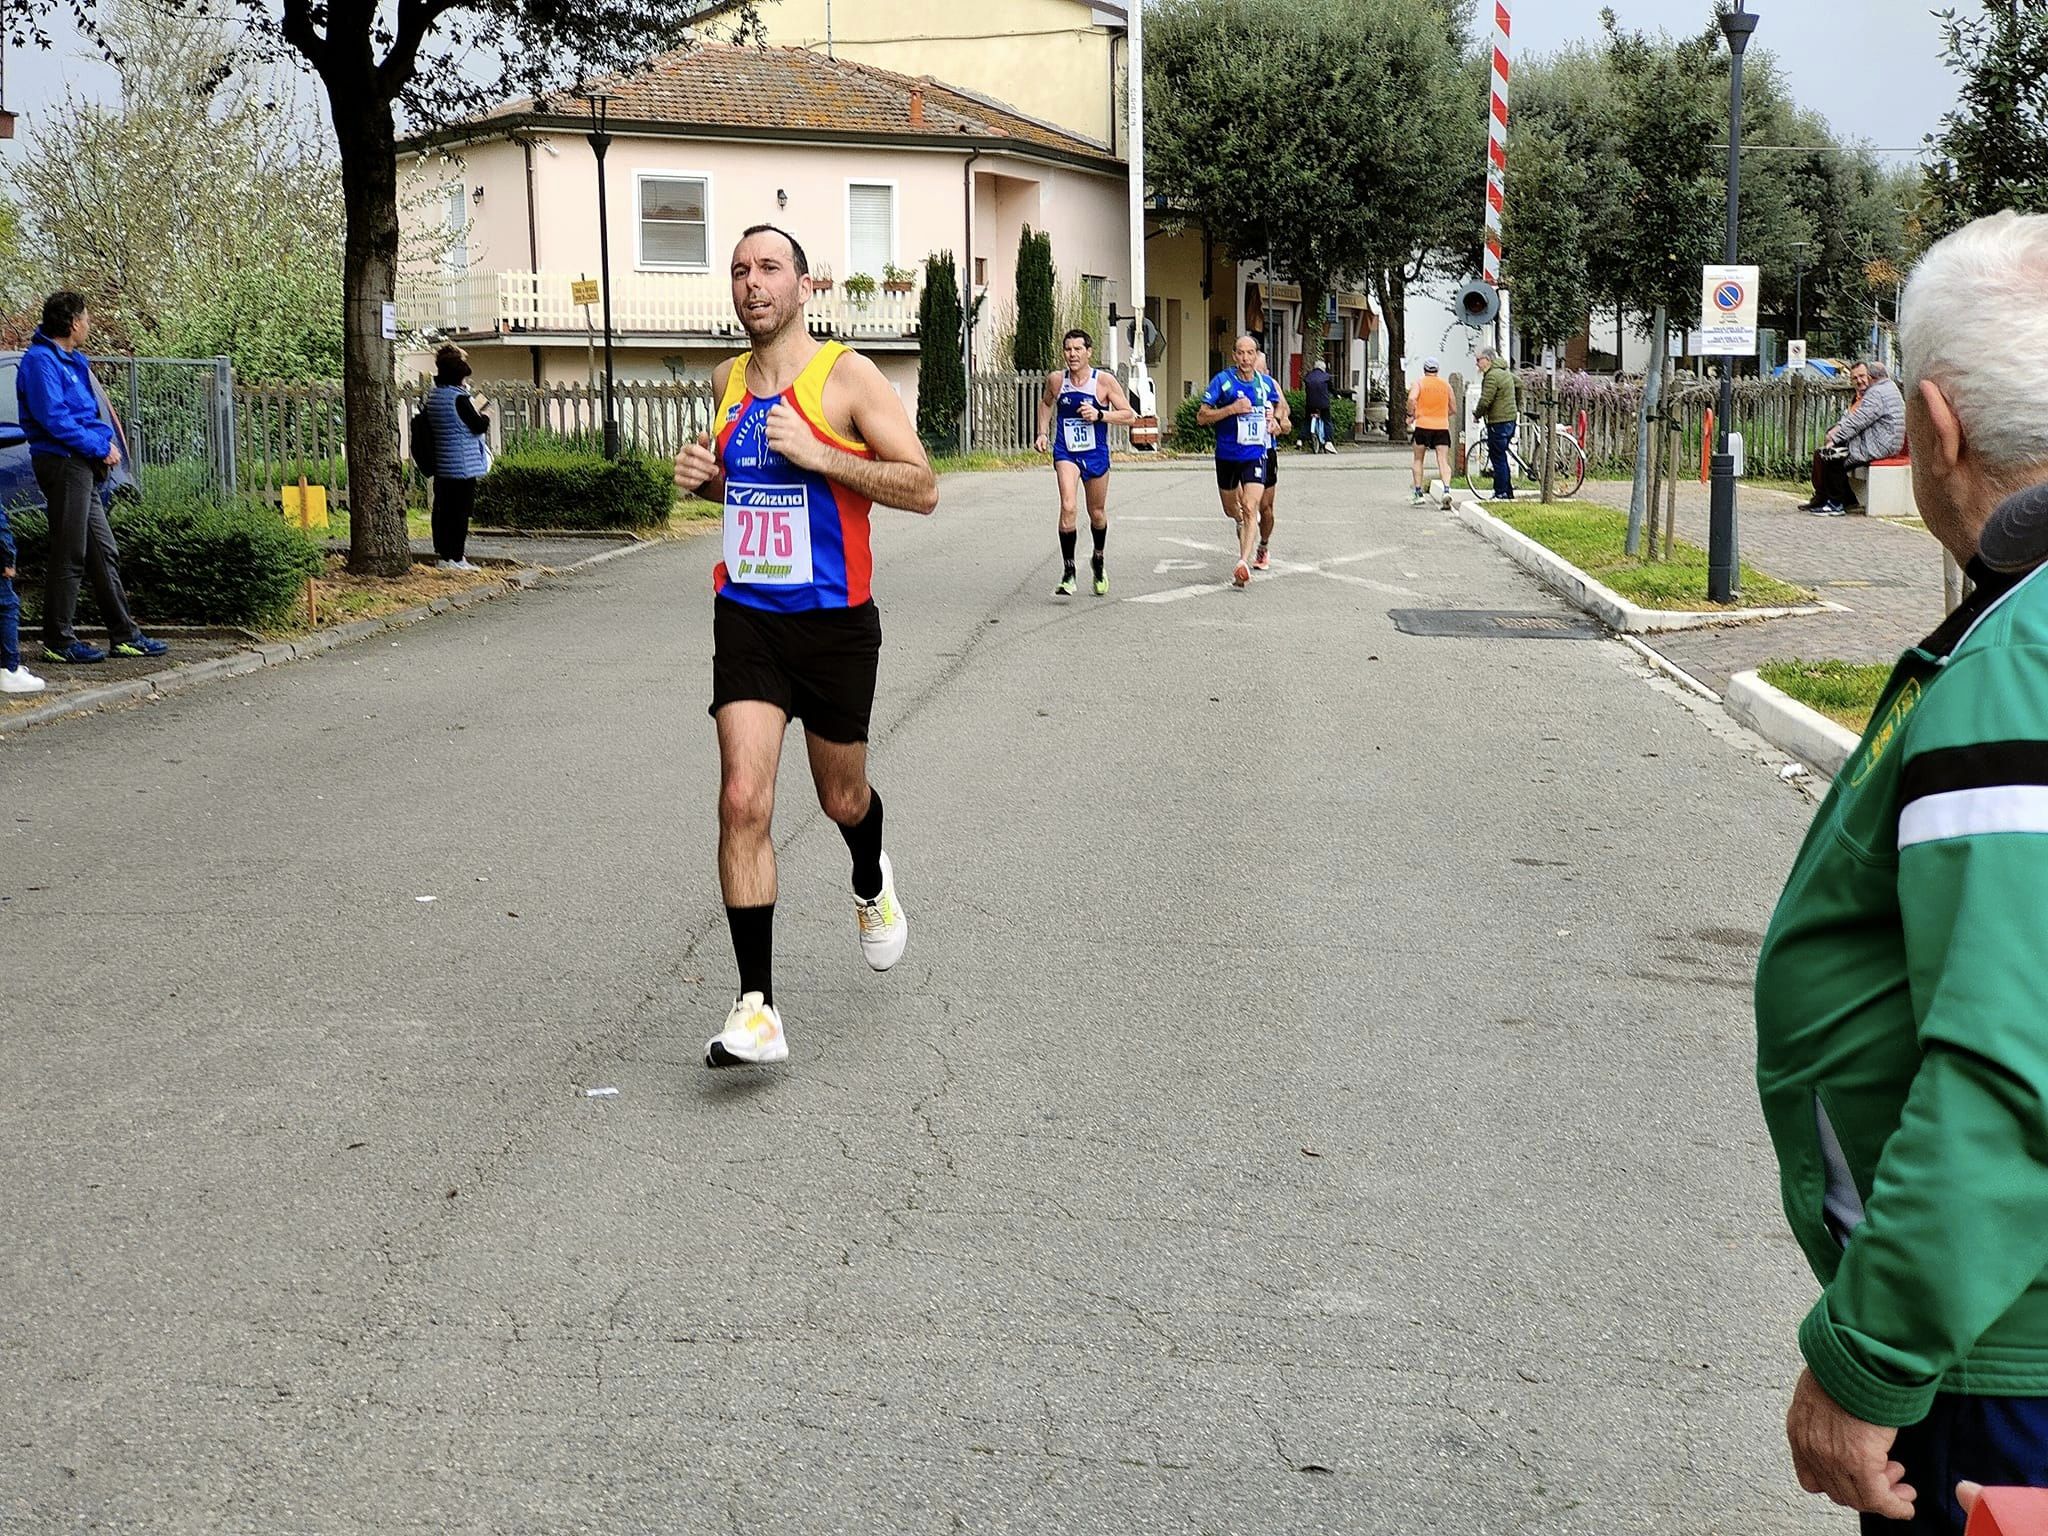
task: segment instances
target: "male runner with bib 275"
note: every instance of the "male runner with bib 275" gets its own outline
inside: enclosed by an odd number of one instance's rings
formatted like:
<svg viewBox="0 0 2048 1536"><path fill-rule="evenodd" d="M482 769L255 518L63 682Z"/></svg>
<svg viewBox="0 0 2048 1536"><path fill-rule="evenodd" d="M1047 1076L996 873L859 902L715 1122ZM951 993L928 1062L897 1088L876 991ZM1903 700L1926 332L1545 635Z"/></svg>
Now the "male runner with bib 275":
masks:
<svg viewBox="0 0 2048 1536"><path fill-rule="evenodd" d="M1132 424L1138 419L1116 377L1091 367L1092 339L1085 330L1070 329L1063 339L1064 371L1047 374L1038 409L1037 452L1047 451L1049 425L1055 429L1050 442L1056 473L1060 509L1059 532L1064 571L1055 596L1072 596L1076 589L1077 500L1084 483L1093 543L1092 568L1094 594L1101 596L1108 592L1105 564L1107 481L1110 465L1107 424Z"/></svg>
<svg viewBox="0 0 2048 1536"><path fill-rule="evenodd" d="M777 770L787 722L801 718L819 802L849 845L860 948L872 969L887 970L904 952L908 928L882 842L883 805L866 780L866 746L882 634L870 588L869 510L872 502L925 514L937 509L937 481L896 393L875 365L837 343L820 343L809 334L802 314L812 291L805 254L794 238L774 226L748 228L733 253L730 271L733 305L754 349L714 369L717 432L687 445L675 460L676 484L724 504L724 559L714 574L713 714L721 758L719 874L739 972L738 996L721 1032L707 1043L706 1062L713 1067L783 1061L788 1047L772 984L772 924L778 885L771 828Z"/></svg>

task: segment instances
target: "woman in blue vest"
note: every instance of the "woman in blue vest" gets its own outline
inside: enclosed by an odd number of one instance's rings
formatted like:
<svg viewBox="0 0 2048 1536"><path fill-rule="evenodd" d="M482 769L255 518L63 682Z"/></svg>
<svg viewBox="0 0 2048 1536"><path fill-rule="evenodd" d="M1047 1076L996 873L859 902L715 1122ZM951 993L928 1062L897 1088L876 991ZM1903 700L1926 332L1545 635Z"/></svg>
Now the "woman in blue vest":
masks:
<svg viewBox="0 0 2048 1536"><path fill-rule="evenodd" d="M484 412L487 402L471 395L466 381L472 370L464 349L449 343L436 353L436 383L426 396L425 411L430 422L434 471L431 526L438 569L469 571L478 569L465 558L466 541L474 505L476 484L488 471L490 459L486 436L490 423Z"/></svg>

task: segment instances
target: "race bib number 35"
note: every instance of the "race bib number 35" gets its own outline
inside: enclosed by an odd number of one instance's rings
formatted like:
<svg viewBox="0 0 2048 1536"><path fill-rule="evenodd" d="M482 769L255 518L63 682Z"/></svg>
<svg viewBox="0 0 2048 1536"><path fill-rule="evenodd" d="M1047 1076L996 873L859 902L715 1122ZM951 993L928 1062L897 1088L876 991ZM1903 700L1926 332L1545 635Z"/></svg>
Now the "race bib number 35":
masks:
<svg viewBox="0 0 2048 1536"><path fill-rule="evenodd" d="M1094 423L1071 417L1064 420L1064 441L1068 452L1083 453L1092 451L1096 445L1096 428Z"/></svg>
<svg viewBox="0 0 2048 1536"><path fill-rule="evenodd" d="M801 485L728 485L723 520L724 560L729 579L739 583L787 586L810 585L813 580L813 554L806 493Z"/></svg>

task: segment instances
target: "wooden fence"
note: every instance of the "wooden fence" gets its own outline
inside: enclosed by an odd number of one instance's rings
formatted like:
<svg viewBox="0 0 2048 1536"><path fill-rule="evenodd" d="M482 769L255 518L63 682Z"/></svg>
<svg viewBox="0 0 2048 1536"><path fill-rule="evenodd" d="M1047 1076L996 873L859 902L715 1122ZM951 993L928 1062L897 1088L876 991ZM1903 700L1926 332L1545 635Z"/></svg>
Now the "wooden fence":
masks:
<svg viewBox="0 0 2048 1536"><path fill-rule="evenodd" d="M1809 473L1811 455L1854 398L1852 388L1805 377L1768 380L1739 379L1735 382L1732 430L1742 435L1747 476L1802 479ZM1575 378L1559 380L1558 419L1570 427L1582 409L1587 417L1586 451L1593 474L1626 474L1633 470L1636 448L1636 420L1642 396L1642 381L1614 382ZM1719 382L1711 373L1708 377L1678 376L1664 399L1664 409L1676 417L1686 453L1697 463L1707 412L1717 407ZM1543 375L1529 372L1521 378L1524 414L1541 409Z"/></svg>
<svg viewBox="0 0 2048 1536"><path fill-rule="evenodd" d="M348 505L345 416L341 385L327 383L291 386L241 386L233 392L240 487L270 499L303 476L311 483L326 487L331 505ZM603 390L583 384L547 386L501 382L473 386L488 403L494 452L535 433L597 444L602 440ZM715 404L708 381L618 383L613 398L625 445L671 457L688 437L709 430ZM426 386L416 381L399 386L400 455L409 454L409 426Z"/></svg>
<svg viewBox="0 0 2048 1536"><path fill-rule="evenodd" d="M1006 455L1028 454L1034 450L1037 431L1037 413L1046 375L1028 372L978 372L970 382L970 448L975 451ZM1109 443L1112 453L1130 449L1130 428L1121 425L1109 427Z"/></svg>

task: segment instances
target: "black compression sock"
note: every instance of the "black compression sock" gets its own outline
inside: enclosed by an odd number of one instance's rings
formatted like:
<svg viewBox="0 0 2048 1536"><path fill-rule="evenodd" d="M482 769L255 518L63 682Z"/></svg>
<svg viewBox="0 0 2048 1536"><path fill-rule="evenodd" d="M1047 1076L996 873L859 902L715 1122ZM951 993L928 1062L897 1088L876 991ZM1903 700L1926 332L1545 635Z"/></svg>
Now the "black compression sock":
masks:
<svg viewBox="0 0 2048 1536"><path fill-rule="evenodd" d="M1070 570L1074 567L1078 534L1076 530L1063 530L1058 534L1066 568Z"/></svg>
<svg viewBox="0 0 2048 1536"><path fill-rule="evenodd" d="M1091 531L1096 560L1099 562L1104 552L1107 530L1106 524L1102 526L1091 526Z"/></svg>
<svg viewBox="0 0 2048 1536"><path fill-rule="evenodd" d="M739 993L760 992L764 1003L772 1004L772 932L774 903L759 906L737 907L729 905L725 908L740 976Z"/></svg>
<svg viewBox="0 0 2048 1536"><path fill-rule="evenodd" d="M878 793L871 789L871 805L863 820L854 826L841 826L840 830L853 858L853 889L856 896L866 901L879 894L883 883L881 864L883 829L883 804Z"/></svg>

